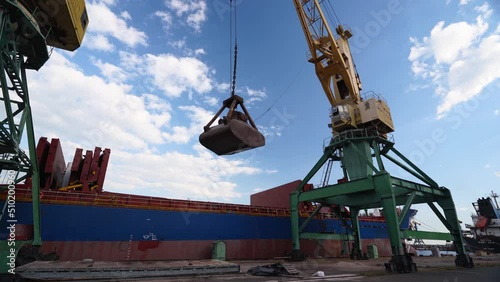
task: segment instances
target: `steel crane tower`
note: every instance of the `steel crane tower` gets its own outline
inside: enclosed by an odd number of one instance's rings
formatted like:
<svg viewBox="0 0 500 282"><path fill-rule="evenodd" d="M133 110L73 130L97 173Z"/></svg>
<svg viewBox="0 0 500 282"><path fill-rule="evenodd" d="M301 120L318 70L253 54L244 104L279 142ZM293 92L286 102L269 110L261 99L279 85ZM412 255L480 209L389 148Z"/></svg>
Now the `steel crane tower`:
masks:
<svg viewBox="0 0 500 282"><path fill-rule="evenodd" d="M4 107L2 113L0 131L0 172L4 179L0 186L0 190L8 190L7 197L1 216L7 216L6 222L10 225L8 240L0 243L0 273L8 272L8 266L12 261L12 256L17 257L18 250L27 244L36 247L42 244L40 228L40 185L33 124L26 74L26 70L39 70L50 57L48 46L55 47L70 51L77 49L81 44L88 23L88 19L84 0L64 1L29 0L0 0L0 82ZM33 239L28 241L15 240L16 209L15 204L15 188L17 184L24 183L31 180L33 215ZM22 146L27 146L28 152L23 151Z"/></svg>
<svg viewBox="0 0 500 282"><path fill-rule="evenodd" d="M291 220L293 247L293 258L299 259L304 257L300 251L300 239L344 239L344 234L308 233L302 231L322 207L348 207L350 212L350 222L354 243L351 258L362 258L362 242L360 238L358 216L359 210L382 207L386 219L392 252L392 259L385 264L386 270L393 272L409 272L416 271L416 265L405 251L402 244L402 239L432 239L453 241L458 254L455 261L456 266L473 267L472 259L466 254L455 207L450 190L439 185L430 177L395 148L394 143L388 136L394 129L389 107L382 97L374 94L367 96L361 96L361 82L352 58L348 41L352 34L349 30L340 25L332 32L323 12L328 1L312 0L293 0L311 55L309 61L315 65L315 71L332 108L330 125L333 135L323 154L290 197L291 207ZM413 204L427 203L450 233L442 233L407 230L401 224ZM304 187L324 164L332 161L339 162L343 176L337 183L306 191ZM421 182L419 183L391 176L384 166L384 158L405 170ZM299 219L299 205L302 201L318 203L317 208L308 219L301 223ZM397 205L404 205L401 213L397 212ZM439 210L435 203L442 208L443 212Z"/></svg>

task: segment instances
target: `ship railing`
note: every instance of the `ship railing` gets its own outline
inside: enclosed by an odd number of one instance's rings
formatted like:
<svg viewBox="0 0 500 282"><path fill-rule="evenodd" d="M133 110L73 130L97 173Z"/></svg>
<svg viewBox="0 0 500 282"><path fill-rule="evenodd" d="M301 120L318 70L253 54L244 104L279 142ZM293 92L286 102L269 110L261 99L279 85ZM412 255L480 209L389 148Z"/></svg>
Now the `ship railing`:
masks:
<svg viewBox="0 0 500 282"><path fill-rule="evenodd" d="M70 204L116 207L167 210L202 212L209 212L230 213L278 216L290 216L290 209L269 207L234 204L197 201L171 199L114 193L86 193L70 191L43 190L40 195L43 203ZM21 200L27 201L31 201L31 189L27 188L18 188L16 191L16 197Z"/></svg>

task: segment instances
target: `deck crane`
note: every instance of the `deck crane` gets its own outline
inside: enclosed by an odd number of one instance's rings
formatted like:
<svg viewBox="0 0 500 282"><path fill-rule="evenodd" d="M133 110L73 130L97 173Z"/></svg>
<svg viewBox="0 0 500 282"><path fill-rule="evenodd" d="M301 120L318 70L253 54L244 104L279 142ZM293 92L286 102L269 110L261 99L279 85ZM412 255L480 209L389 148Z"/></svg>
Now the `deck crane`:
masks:
<svg viewBox="0 0 500 282"><path fill-rule="evenodd" d="M409 272L416 271L416 265L403 247L401 239L430 239L454 241L457 254L455 262L456 266L473 267L472 259L466 254L457 215L450 190L439 185L406 157L394 148L394 144L387 135L395 130L388 105L381 96L374 94L364 97L360 94L362 87L350 50L348 40L353 34L341 25L337 26L334 34L327 22L324 11L332 6L325 0L293 0L311 55L309 61L315 65L316 74L332 107L331 116L331 125L333 136L324 148L323 154L295 191L290 194L292 240L292 258L298 260L304 257L300 250L300 239L332 239L345 240L345 234L317 233L307 233L305 228L323 207L337 207L331 211L349 209L351 235L349 239L354 242L350 258L363 258L362 252L363 248L359 231L358 215L360 210L374 208L382 208L386 219L393 257L385 265L386 271L397 272ZM427 232L409 230L401 225L412 204L427 203L450 233ZM305 186L326 163L330 167L332 162L340 162L343 176L336 185L326 184L322 187L311 190L304 190ZM391 176L384 166L382 157L399 166L421 182L419 183ZM317 203L315 211L302 224L299 219L299 208L301 202L312 202ZM396 210L399 205L404 206L400 213ZM443 215L434 203L438 204L443 210Z"/></svg>
<svg viewBox="0 0 500 282"><path fill-rule="evenodd" d="M4 107L0 124L0 172L4 178L0 186L0 190L8 190L7 207L1 216L8 216L7 221L14 225L16 220L15 207L15 185L31 180L33 212L33 240L24 241L18 240L8 240L0 242L0 274L4 274L12 270L12 257L19 258L16 253L24 246L40 246L42 242L40 228L40 207L39 202L40 184L35 143L33 123L26 74L26 70L39 70L50 57L49 46L69 51L74 51L81 45L88 23L88 17L84 0L59 1L39 0L0 0L0 82ZM24 134L26 134L28 153L21 149L21 144ZM9 233L10 239L14 232L12 228Z"/></svg>

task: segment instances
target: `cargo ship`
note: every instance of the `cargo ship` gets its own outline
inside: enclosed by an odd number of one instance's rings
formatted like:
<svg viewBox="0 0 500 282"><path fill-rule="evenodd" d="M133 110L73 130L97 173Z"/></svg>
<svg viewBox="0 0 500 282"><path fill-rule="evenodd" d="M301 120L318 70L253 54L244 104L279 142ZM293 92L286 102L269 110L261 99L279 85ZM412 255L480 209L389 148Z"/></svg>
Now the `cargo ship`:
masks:
<svg viewBox="0 0 500 282"><path fill-rule="evenodd" d="M498 195L492 192L491 196L486 198L479 198L473 205L475 213L471 215L473 225L465 224L468 230L464 230L463 235L467 248L472 252L479 251L483 251L489 253L500 253L500 208L496 199Z"/></svg>
<svg viewBox="0 0 500 282"><path fill-rule="evenodd" d="M247 259L269 259L286 256L291 250L291 229L288 194L300 184L298 180L252 195L249 205L183 200L108 192L102 189L105 171L110 151L97 148L84 154L78 148L71 164L61 165L64 160L58 139L48 142L46 138L37 145L42 183L40 198L42 251L46 253L54 252L60 260L69 261L88 259L104 261L205 259L212 258L214 245L224 242L225 258L230 260ZM349 255L351 242L349 238L349 222L338 218L325 207L312 221L304 231L341 234L346 235L344 240L301 240L301 248L308 257L339 257ZM389 236L384 217L366 214L360 217L360 230L364 252L371 245L376 245L380 256L391 255ZM16 240L28 240L33 236L32 195L28 182L16 186ZM7 218L3 215L0 221L0 239L4 241L7 237ZM402 229L408 228L410 219L416 214L416 210L411 210L401 224ZM303 219L312 213L311 207L303 206L300 211ZM0 197L0 208L5 206L6 192L1 192ZM70 179L79 179L80 183L71 182ZM54 185L63 185L55 190Z"/></svg>

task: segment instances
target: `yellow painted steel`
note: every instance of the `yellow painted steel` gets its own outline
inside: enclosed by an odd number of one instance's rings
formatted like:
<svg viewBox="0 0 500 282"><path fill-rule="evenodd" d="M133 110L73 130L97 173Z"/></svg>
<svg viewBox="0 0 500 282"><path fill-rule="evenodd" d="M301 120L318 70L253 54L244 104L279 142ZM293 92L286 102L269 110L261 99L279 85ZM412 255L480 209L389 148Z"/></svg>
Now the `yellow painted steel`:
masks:
<svg viewBox="0 0 500 282"><path fill-rule="evenodd" d="M325 1L317 0L293 0L311 55L309 61L315 65L315 72L332 107L331 117L332 121L331 126L334 134L353 129L374 129L383 135L394 131L394 126L388 105L381 99L373 99L366 102L361 95L362 85L354 63L348 41L353 35L351 31L339 24L335 29L335 35L328 23L321 7Z"/></svg>
<svg viewBox="0 0 500 282"><path fill-rule="evenodd" d="M85 0L20 0L17 1L27 8L37 20L39 27L46 36L47 45L62 49L69 51L73 51L80 47L82 43L89 21L85 4Z"/></svg>

